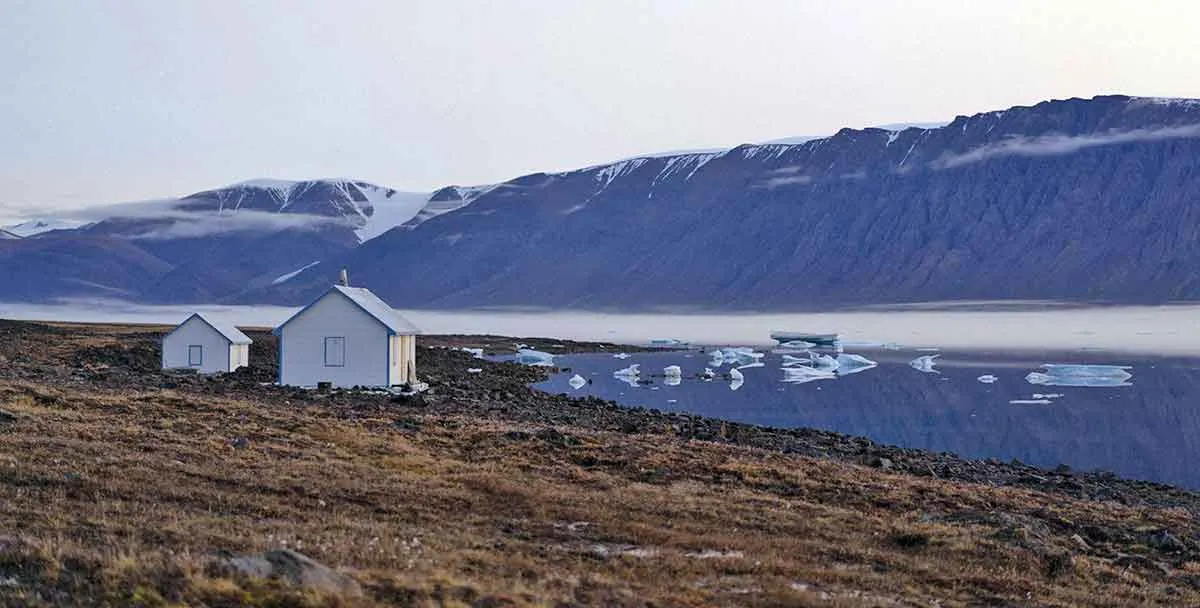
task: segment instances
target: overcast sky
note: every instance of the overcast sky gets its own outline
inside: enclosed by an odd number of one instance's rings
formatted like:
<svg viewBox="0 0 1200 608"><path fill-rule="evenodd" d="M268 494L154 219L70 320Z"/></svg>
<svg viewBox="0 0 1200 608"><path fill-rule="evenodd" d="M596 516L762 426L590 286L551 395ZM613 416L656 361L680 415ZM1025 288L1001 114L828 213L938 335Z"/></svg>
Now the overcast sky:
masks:
<svg viewBox="0 0 1200 608"><path fill-rule="evenodd" d="M1112 93L1200 98L1200 3L1189 0L857 0L658 0L427 0L0 0L0 215L178 195L255 177L297 179L345 175L407 190L493 182L536 171L573 168L652 151L715 147L901 121L930 121L1049 99Z"/></svg>

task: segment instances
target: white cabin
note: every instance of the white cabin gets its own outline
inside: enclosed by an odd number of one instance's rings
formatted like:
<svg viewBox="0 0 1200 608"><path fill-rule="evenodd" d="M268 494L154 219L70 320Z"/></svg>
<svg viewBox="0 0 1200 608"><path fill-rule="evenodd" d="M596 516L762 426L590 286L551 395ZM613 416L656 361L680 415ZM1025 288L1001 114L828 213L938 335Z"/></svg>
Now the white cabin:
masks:
<svg viewBox="0 0 1200 608"><path fill-rule="evenodd" d="M417 328L368 289L337 285L274 329L279 348L278 383L282 385L309 387L327 382L336 387L388 387L416 382L416 342Z"/></svg>
<svg viewBox="0 0 1200 608"><path fill-rule="evenodd" d="M162 339L162 369L194 369L201 373L231 372L248 364L250 340L246 335L231 325L217 322L198 313L191 315Z"/></svg>

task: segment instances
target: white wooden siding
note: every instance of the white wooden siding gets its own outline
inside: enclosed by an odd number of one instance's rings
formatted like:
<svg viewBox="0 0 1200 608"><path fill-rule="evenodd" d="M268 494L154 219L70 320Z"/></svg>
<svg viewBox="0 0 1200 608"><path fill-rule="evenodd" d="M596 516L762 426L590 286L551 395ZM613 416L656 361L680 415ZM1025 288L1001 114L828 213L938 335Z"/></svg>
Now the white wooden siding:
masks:
<svg viewBox="0 0 1200 608"><path fill-rule="evenodd" d="M296 386L314 386L321 382L330 382L337 387L368 386L382 386L390 384L390 344L388 331L382 324L339 293L331 291L283 326L280 332L280 384ZM325 340L328 336L345 338L345 352L344 365L340 367L326 367L325 362Z"/></svg>
<svg viewBox="0 0 1200 608"><path fill-rule="evenodd" d="M221 334L199 319L194 316L164 338L162 352L163 369L191 368L203 373L228 372L232 369L230 365L231 345ZM189 350L190 346L201 346L203 354L202 366L189 366Z"/></svg>

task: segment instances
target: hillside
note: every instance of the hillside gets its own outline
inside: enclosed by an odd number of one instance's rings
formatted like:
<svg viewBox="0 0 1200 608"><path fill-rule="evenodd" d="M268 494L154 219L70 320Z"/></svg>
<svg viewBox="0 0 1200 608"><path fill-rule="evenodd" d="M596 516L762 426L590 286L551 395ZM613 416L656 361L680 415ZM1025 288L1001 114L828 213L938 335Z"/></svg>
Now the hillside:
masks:
<svg viewBox="0 0 1200 608"><path fill-rule="evenodd" d="M517 305L625 309L671 306L746 309L798 309L850 304L963 299L1057 299L1134 302L1159 302L1200 297L1200 236L1196 198L1200 184L1200 102L1111 96L1057 101L958 118L940 128L842 130L832 136L795 144L747 145L723 152L640 158L563 173L528 175L494 187L460 208L417 225L394 230L253 299L301 303L329 283L331 268L343 266L398 307L456 307Z"/></svg>
<svg viewBox="0 0 1200 608"><path fill-rule="evenodd" d="M422 337L421 372L434 390L423 399L391 400L379 395L298 391L259 384L273 373L271 336L256 331L251 370L212 379L159 373L155 342L162 328L0 323L0 497L0 606L344 606L431 605L511 606L790 605L882 606L901 605L1191 605L1200 601L1200 496L1163 486L897 449L855 438L809 430L783 431L620 407L593 399L577 401L526 389L543 371L477 359L439 346L479 345L495 353L513 341L494 337ZM303 584L240 574L230 566L245 556L285 549L299 551L334 569Z"/></svg>

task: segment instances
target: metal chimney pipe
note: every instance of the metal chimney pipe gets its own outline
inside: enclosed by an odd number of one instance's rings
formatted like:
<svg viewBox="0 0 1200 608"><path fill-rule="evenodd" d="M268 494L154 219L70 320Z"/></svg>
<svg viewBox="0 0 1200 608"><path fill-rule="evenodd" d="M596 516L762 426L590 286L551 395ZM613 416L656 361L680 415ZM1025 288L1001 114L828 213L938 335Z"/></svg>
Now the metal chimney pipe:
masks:
<svg viewBox="0 0 1200 608"><path fill-rule="evenodd" d="M347 287L349 286L347 269L343 268L340 272L339 283L342 286Z"/></svg>

